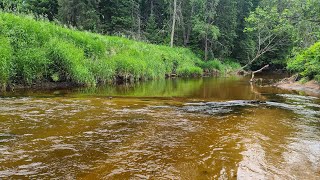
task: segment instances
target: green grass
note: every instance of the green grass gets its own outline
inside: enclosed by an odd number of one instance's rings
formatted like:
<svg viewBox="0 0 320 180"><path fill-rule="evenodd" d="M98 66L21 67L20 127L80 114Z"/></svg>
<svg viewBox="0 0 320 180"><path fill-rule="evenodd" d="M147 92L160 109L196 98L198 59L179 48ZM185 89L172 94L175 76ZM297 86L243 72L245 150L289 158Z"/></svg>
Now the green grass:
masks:
<svg viewBox="0 0 320 180"><path fill-rule="evenodd" d="M176 73L181 76L201 75L203 70L195 65L201 60L189 50L184 48L173 48L134 41L119 37L105 36L88 32L84 32L70 29L42 20L35 20L30 16L13 14L0 12L0 49L1 47L0 56L0 84L5 85L15 83L30 85L34 83L53 81L51 82L71 82L89 86L112 81L117 77L121 76L135 80L142 79L153 79L164 78L166 74Z"/></svg>
<svg viewBox="0 0 320 180"><path fill-rule="evenodd" d="M7 83L8 83L10 74L12 67L12 49L9 42L8 38L1 36L0 37L0 75L0 84L4 85L4 88Z"/></svg>
<svg viewBox="0 0 320 180"><path fill-rule="evenodd" d="M304 78L311 80L313 79L319 82L320 82L320 42L318 42L313 45L307 49L300 53L294 58L289 60L288 63L288 69L298 73Z"/></svg>
<svg viewBox="0 0 320 180"><path fill-rule="evenodd" d="M205 62L201 62L198 64L199 66L200 67L208 72L212 73L213 72L217 71L221 74L227 74L233 72L241 67L240 64L231 59L226 59L221 61L217 59L215 59Z"/></svg>
<svg viewBox="0 0 320 180"><path fill-rule="evenodd" d="M44 20L36 20L31 16L0 12L0 86L5 87L9 84L14 84L31 85L36 83L49 82L70 82L87 86L94 86L99 83L105 83L113 81L121 76L124 79L136 80L147 79L160 79L165 77L165 75L173 73L183 77L194 76L200 76L203 72L203 68L216 69L224 72L228 67L216 60L211 62L203 63L196 55L186 48L171 48L167 46L148 44L143 42L139 42L119 37L107 36L66 28Z"/></svg>

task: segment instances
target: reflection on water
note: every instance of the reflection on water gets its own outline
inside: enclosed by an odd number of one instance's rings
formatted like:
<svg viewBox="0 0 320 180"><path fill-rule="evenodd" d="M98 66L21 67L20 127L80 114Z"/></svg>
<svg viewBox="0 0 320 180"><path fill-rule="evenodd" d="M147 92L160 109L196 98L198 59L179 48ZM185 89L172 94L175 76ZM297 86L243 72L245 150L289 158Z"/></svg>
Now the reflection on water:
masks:
<svg viewBox="0 0 320 180"><path fill-rule="evenodd" d="M179 79L173 80L162 80L128 86L121 86L91 89L60 90L43 92L18 92L4 96L0 100L0 178L29 178L46 179L50 178L69 179L214 179L320 179L320 101L317 97L302 96L276 89L251 86L246 79L236 78L205 78L188 80Z"/></svg>

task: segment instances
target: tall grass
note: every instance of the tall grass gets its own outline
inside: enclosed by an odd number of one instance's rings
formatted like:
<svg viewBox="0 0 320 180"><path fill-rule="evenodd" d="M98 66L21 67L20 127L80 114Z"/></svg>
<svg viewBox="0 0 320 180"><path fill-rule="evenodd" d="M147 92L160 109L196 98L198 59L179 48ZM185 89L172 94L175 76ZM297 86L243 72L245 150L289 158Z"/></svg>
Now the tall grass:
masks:
<svg viewBox="0 0 320 180"><path fill-rule="evenodd" d="M15 83L30 85L36 83L50 81L57 82L61 81L70 82L86 85L94 85L98 83L105 83L113 80L117 77L129 78L134 80L141 79L151 79L164 78L166 74L176 73L181 76L202 75L202 69L196 66L201 60L193 54L190 50L182 48L173 48L134 41L119 37L105 36L88 32L83 32L66 28L43 20L35 20L30 16L20 15L16 15L8 13L0 12L0 61L0 83L4 86L8 84Z"/></svg>
<svg viewBox="0 0 320 180"><path fill-rule="evenodd" d="M44 20L35 20L32 16L22 15L17 15L0 11L0 84L4 87L9 84L23 84L28 85L45 82L69 82L76 83L80 85L93 86L99 83L106 83L114 80L120 78L127 80L156 79L164 78L166 74L176 74L179 76L198 76L202 74L204 69L224 71L232 66L223 64L217 60L206 62L202 62L196 55L186 48L171 48L167 46L149 44L142 42L133 41L128 39L119 37L107 36L66 28Z"/></svg>
<svg viewBox="0 0 320 180"><path fill-rule="evenodd" d="M240 64L231 59L225 59L221 61L217 59L212 59L214 60L211 60L204 62L203 61L199 62L198 66L205 70L206 72L213 73L217 73L217 71L220 75L222 74L226 75L227 74L233 72L241 67Z"/></svg>

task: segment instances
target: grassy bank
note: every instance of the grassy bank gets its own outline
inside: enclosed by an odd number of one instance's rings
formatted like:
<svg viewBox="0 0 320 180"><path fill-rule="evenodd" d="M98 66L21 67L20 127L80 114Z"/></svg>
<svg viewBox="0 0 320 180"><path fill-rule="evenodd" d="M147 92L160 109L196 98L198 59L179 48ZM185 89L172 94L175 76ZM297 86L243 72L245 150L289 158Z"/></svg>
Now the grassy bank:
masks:
<svg viewBox="0 0 320 180"><path fill-rule="evenodd" d="M44 20L38 21L28 16L23 16L0 12L0 82L2 87L12 84L16 84L29 85L44 82L70 82L87 86L113 81L116 79L127 79L132 80L164 78L166 74L176 74L179 76L197 76L203 74L204 63L194 54L190 50L183 48L172 48L165 46L155 45L134 41L119 37L105 36L88 32L84 32L70 29L48 22Z"/></svg>
<svg viewBox="0 0 320 180"><path fill-rule="evenodd" d="M240 64L235 62L235 60L231 59L225 59L222 61L221 61L217 59L213 59L205 62L203 61L198 62L198 64L197 65L203 69L205 73L210 74L214 74L218 73L220 75L227 75L230 73L234 73L234 71L240 68L241 68L241 66Z"/></svg>

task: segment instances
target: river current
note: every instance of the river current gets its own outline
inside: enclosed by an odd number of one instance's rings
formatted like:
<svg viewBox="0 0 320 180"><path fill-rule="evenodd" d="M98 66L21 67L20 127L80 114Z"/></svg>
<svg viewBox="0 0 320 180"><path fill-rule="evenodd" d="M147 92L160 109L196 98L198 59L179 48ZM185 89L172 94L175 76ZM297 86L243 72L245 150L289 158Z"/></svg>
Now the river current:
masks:
<svg viewBox="0 0 320 180"><path fill-rule="evenodd" d="M307 96L302 93L286 91L267 86L274 80L267 76L257 85L251 85L246 78L230 77L226 78L175 79L153 81L142 83L93 88L67 89L40 91L18 91L0 95L0 179L320 179L320 97Z"/></svg>

